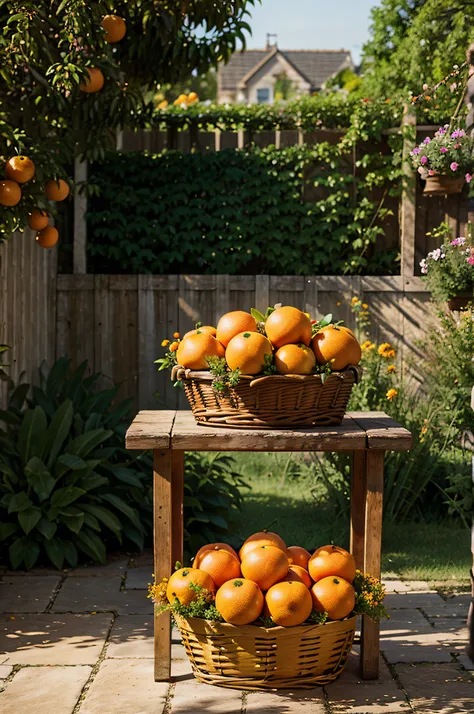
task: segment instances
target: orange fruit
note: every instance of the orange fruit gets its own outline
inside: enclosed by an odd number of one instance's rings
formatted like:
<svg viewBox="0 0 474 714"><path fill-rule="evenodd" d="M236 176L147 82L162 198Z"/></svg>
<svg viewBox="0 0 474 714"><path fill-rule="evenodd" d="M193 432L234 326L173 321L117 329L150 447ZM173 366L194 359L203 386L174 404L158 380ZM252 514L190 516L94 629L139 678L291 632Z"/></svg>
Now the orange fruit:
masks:
<svg viewBox="0 0 474 714"><path fill-rule="evenodd" d="M215 606L226 622L235 625L245 625L255 621L260 615L262 611L264 603L264 597L258 585L253 581L243 578L239 578L234 580L230 580L223 584L218 590L216 595Z"/></svg>
<svg viewBox="0 0 474 714"><path fill-rule="evenodd" d="M286 627L290 627L299 625L306 621L312 612L313 607L313 603L311 594L307 587L302 583L294 581L290 582L280 582L272 586L265 595L265 614L271 617L274 622L278 625Z"/></svg>
<svg viewBox="0 0 474 714"><path fill-rule="evenodd" d="M212 336L216 337L216 328L215 328L211 326L203 326L198 328L197 328L187 332L183 337L183 339L193 334L198 334L196 333L200 332L212 335Z"/></svg>
<svg viewBox="0 0 474 714"><path fill-rule="evenodd" d="M316 364L316 359L312 349L304 344L288 344L279 348L275 355L275 366L278 373L283 374L311 374Z"/></svg>
<svg viewBox="0 0 474 714"><path fill-rule="evenodd" d="M123 39L126 33L126 22L119 16L110 14L103 17L101 25L106 32L104 38L107 43L116 43Z"/></svg>
<svg viewBox="0 0 474 714"><path fill-rule="evenodd" d="M15 181L9 180L0 181L0 205L7 206L11 207L17 205L21 199L22 194L20 186Z"/></svg>
<svg viewBox="0 0 474 714"><path fill-rule="evenodd" d="M32 160L26 156L14 156L6 163L5 174L6 178L17 182L18 183L25 183L31 180L35 174L35 166Z"/></svg>
<svg viewBox="0 0 474 714"><path fill-rule="evenodd" d="M308 316L300 310L294 307L287 306L275 309L267 319L265 323L265 331L269 339L274 346L278 348L291 343L302 343L309 346L311 341L311 322Z"/></svg>
<svg viewBox="0 0 474 714"><path fill-rule="evenodd" d="M182 605L187 605L196 599L197 593L190 586L191 584L199 586L210 592L215 592L215 585L210 575L202 570L191 568L181 568L173 573L169 579L166 592L168 600L172 604L176 597Z"/></svg>
<svg viewBox="0 0 474 714"><path fill-rule="evenodd" d="M252 375L256 375L263 371L265 364L265 355L272 356L272 346L269 340L262 333L248 331L240 333L232 338L228 344L225 352L225 356L227 363L231 370L240 369L241 374Z"/></svg>
<svg viewBox="0 0 474 714"><path fill-rule="evenodd" d="M46 212L39 209L33 209L31 213L29 213L27 221L30 228L34 230L39 231L47 227L49 219L48 215Z"/></svg>
<svg viewBox="0 0 474 714"><path fill-rule="evenodd" d="M216 337L226 348L232 338L242 332L257 332L257 325L255 320L251 314L243 311L235 311L224 314L220 319L217 325L217 332Z"/></svg>
<svg viewBox="0 0 474 714"><path fill-rule="evenodd" d="M209 550L201 556L199 563L199 568L209 574L212 578L216 586L219 587L227 581L241 576L240 562L236 556L223 549Z"/></svg>
<svg viewBox="0 0 474 714"><path fill-rule="evenodd" d="M287 548L287 553L289 560L290 565L297 565L302 567L307 570L308 566L308 562L311 556L309 552L305 549L299 546L291 546Z"/></svg>
<svg viewBox="0 0 474 714"><path fill-rule="evenodd" d="M187 97L185 94L181 94L174 100L173 104L175 105L179 105L187 102Z"/></svg>
<svg viewBox="0 0 474 714"><path fill-rule="evenodd" d="M244 543L239 552L240 559L242 560L245 555L255 548L260 547L263 545L273 545L279 548L286 553L286 546L282 538L273 532L262 531L251 535Z"/></svg>
<svg viewBox="0 0 474 714"><path fill-rule="evenodd" d="M237 553L231 546L225 543L218 542L210 544L207 544L201 547L196 554L193 563L194 568L200 568L200 561L203 555L210 551L215 550L225 550L231 554L234 555L237 560L239 560Z"/></svg>
<svg viewBox="0 0 474 714"><path fill-rule="evenodd" d="M344 579L336 576L328 576L314 584L311 589L311 594L313 602L313 608L319 612L327 612L330 620L336 620L343 619L351 613L355 606L355 592L353 586Z"/></svg>
<svg viewBox="0 0 474 714"><path fill-rule="evenodd" d="M323 364L331 362L331 371L339 371L344 369L351 364L357 365L360 361L361 357L361 348L357 339L350 329L340 326L328 325L315 335L312 341L312 347L318 363Z"/></svg>
<svg viewBox="0 0 474 714"><path fill-rule="evenodd" d="M198 101L199 98L196 92L190 92L188 95L187 100L192 103L196 101Z"/></svg>
<svg viewBox="0 0 474 714"><path fill-rule="evenodd" d="M105 79L103 73L99 68L95 67L87 67L88 78L84 82L80 84L80 90L81 90L87 93L94 93L101 90L103 88Z"/></svg>
<svg viewBox="0 0 474 714"><path fill-rule="evenodd" d="M257 583L262 590L268 590L271 586L280 581L285 577L288 572L289 566L287 554L279 548L273 545L264 545L252 550L243 557L241 563L241 569L243 576Z"/></svg>
<svg viewBox="0 0 474 714"><path fill-rule="evenodd" d="M37 233L36 240L39 245L43 248L49 249L55 246L58 241L59 236L58 232L56 228L52 226L48 226L43 229Z"/></svg>
<svg viewBox="0 0 474 714"><path fill-rule="evenodd" d="M45 192L48 199L57 202L65 200L68 196L70 191L69 185L62 179L55 180L50 178L45 185Z"/></svg>
<svg viewBox="0 0 474 714"><path fill-rule="evenodd" d="M213 336L206 333L199 333L187 337L180 342L176 352L178 365L194 370L206 370L209 366L206 358L211 356L224 357L224 348Z"/></svg>
<svg viewBox="0 0 474 714"><path fill-rule="evenodd" d="M300 566L296 565L290 565L287 575L283 578L281 582L286 582L290 581L299 582L303 583L308 589L312 586L313 582L309 575L308 571L304 568Z"/></svg>
<svg viewBox="0 0 474 714"><path fill-rule="evenodd" d="M308 563L308 570L313 580L316 582L328 576L338 576L350 582L354 580L356 572L355 558L349 552L342 548L334 545L327 545L317 549L311 557Z"/></svg>

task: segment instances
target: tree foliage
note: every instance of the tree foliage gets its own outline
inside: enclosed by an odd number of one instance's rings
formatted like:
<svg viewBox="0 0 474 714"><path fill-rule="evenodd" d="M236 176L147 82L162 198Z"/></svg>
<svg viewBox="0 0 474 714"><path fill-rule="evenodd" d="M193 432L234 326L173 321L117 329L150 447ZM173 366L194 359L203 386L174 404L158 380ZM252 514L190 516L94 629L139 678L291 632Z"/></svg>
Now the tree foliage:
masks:
<svg viewBox="0 0 474 714"><path fill-rule="evenodd" d="M363 54L364 91L369 96L386 98L399 94L416 96L424 92L425 98L421 111L435 120L448 117L456 105L463 88L463 76L441 86L434 96L423 88L424 84L430 88L450 73L455 65L461 66L466 58L466 51L473 39L474 4L468 0L383 0L381 4L372 10L371 39L364 45Z"/></svg>
<svg viewBox="0 0 474 714"><path fill-rule="evenodd" d="M90 3L78 0L0 0L0 163L16 153L25 153L34 159L37 169L37 179L25 186L24 199L14 208L1 207L0 224L5 234L24 226L25 218L32 206L45 206L42 190L44 179L65 176L74 156L81 155L97 159L114 140L116 128L125 124L133 125L133 118L143 104L147 91L156 89L157 84L178 82L194 72L202 74L221 59L226 60L235 50L238 42L245 44L245 32L251 31L246 19L249 7L256 0L167 0L159 3L154 0L100 0ZM112 12L120 16L126 21L127 33L119 43L107 44L101 24L103 16ZM91 95L80 90L90 67L98 67L106 78L103 89Z"/></svg>

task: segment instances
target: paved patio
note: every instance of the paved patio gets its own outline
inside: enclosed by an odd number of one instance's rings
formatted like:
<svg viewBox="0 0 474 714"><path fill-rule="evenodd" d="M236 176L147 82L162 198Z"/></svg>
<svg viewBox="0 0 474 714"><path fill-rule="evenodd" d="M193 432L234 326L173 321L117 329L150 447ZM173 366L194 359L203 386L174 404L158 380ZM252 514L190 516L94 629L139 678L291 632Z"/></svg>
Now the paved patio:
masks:
<svg viewBox="0 0 474 714"><path fill-rule="evenodd" d="M467 634L465 623L469 599L468 593L451 596L431 590L427 582L388 581L388 605L391 609L391 619L382 623L381 678L376 682L362 682L358 679L354 652L342 677L327 688L291 693L245 693L197 684L177 636L173 645L173 682L169 684L153 682L152 606L145 596L152 569L151 554L146 554L133 560L122 557L111 559L106 566L82 568L62 573L52 570L36 570L29 574L3 572L0 584L0 713L5 714L89 714L218 714L387 714L398 712L416 712L428 714L455 714L474 711L474 666L464 653Z"/></svg>

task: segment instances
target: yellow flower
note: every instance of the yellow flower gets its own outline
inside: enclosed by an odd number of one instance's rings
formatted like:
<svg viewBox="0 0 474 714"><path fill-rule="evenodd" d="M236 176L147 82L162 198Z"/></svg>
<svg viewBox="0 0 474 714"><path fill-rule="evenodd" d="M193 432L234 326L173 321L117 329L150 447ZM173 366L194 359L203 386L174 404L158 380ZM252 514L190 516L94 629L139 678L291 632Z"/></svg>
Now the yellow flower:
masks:
<svg viewBox="0 0 474 714"><path fill-rule="evenodd" d="M162 341L161 346L164 347L168 346L170 344L170 340L166 339Z"/></svg>
<svg viewBox="0 0 474 714"><path fill-rule="evenodd" d="M175 339L179 339L180 335L179 332L174 332L173 336Z"/></svg>
<svg viewBox="0 0 474 714"><path fill-rule="evenodd" d="M369 351L375 349L375 343L371 342L370 340L366 340L366 341L362 343L361 348L362 351Z"/></svg>
<svg viewBox="0 0 474 714"><path fill-rule="evenodd" d="M388 390L386 394L387 399L391 401L393 399L397 396L398 392L396 389L392 388Z"/></svg>
<svg viewBox="0 0 474 714"><path fill-rule="evenodd" d="M336 307L337 305L338 307L341 305L341 301L337 301L336 303Z"/></svg>
<svg viewBox="0 0 474 714"><path fill-rule="evenodd" d="M396 366L394 365L389 365L387 368L387 373L395 373L396 371Z"/></svg>
<svg viewBox="0 0 474 714"><path fill-rule="evenodd" d="M351 301L351 303L353 306L360 302L360 298L354 296Z"/></svg>
<svg viewBox="0 0 474 714"><path fill-rule="evenodd" d="M368 310L368 306L369 307L367 303L363 303L362 306L364 310Z"/></svg>
<svg viewBox="0 0 474 714"><path fill-rule="evenodd" d="M170 347L170 352L174 352L178 349L179 345L179 343L175 341L175 342L172 343Z"/></svg>
<svg viewBox="0 0 474 714"><path fill-rule="evenodd" d="M389 358L394 358L396 353L395 354L395 349L389 344L391 343L382 343L378 348L378 354L384 358L388 359Z"/></svg>
<svg viewBox="0 0 474 714"><path fill-rule="evenodd" d="M166 100L162 100L158 105L158 109L163 109L167 108L168 104L168 101Z"/></svg>

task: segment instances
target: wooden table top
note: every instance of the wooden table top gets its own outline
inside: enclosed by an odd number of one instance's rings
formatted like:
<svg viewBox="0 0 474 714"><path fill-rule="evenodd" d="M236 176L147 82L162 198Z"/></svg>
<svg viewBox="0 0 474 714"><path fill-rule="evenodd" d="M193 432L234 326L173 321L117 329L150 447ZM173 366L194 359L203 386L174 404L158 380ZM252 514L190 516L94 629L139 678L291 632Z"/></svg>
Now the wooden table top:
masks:
<svg viewBox="0 0 474 714"><path fill-rule="evenodd" d="M405 451L410 449L412 444L411 433L383 412L348 412L340 426L318 427L292 429L242 429L197 425L191 411L176 411L156 410L139 412L126 433L126 448L131 449L171 449L194 451L348 451L371 449L393 451Z"/></svg>

